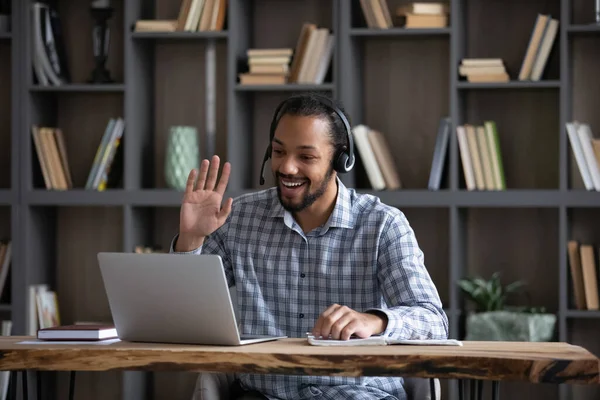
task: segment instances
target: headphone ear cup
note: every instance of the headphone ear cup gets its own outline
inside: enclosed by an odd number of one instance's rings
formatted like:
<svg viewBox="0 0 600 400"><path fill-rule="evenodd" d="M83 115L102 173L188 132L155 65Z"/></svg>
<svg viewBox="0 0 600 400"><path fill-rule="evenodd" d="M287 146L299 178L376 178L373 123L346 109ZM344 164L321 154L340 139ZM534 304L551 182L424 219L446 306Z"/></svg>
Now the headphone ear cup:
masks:
<svg viewBox="0 0 600 400"><path fill-rule="evenodd" d="M345 173L348 172L346 168L347 163L348 159L348 156L345 151L342 151L337 157L335 161L334 168L337 172L341 173Z"/></svg>

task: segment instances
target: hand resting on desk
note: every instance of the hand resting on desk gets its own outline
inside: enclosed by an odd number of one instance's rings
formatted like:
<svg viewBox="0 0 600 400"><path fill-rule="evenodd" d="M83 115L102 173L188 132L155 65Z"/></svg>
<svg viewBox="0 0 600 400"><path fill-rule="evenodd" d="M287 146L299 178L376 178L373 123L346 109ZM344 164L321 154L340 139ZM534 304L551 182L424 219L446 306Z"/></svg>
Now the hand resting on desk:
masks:
<svg viewBox="0 0 600 400"><path fill-rule="evenodd" d="M324 311L319 317L312 331L313 336L318 337L330 337L334 339L348 340L353 335L362 338L366 338L383 332L387 326L387 317L381 313L364 313L358 312L348 307L337 304L333 304Z"/></svg>

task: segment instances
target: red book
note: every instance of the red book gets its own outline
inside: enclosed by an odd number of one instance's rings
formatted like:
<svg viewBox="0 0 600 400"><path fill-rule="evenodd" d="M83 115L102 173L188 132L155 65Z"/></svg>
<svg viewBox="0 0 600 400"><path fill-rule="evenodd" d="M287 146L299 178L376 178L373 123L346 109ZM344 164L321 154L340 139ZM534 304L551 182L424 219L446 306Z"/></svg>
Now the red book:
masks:
<svg viewBox="0 0 600 400"><path fill-rule="evenodd" d="M118 338L117 332L114 325L81 324L76 325L66 325L47 328L39 329L36 337L41 340L89 340L91 341Z"/></svg>

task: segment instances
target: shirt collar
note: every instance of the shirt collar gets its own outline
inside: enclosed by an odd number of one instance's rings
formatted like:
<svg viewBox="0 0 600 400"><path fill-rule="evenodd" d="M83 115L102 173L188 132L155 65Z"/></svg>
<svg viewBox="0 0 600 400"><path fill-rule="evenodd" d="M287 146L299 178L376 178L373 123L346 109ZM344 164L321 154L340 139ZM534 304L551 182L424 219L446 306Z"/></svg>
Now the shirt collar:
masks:
<svg viewBox="0 0 600 400"><path fill-rule="evenodd" d="M350 192L338 177L336 177L336 181L338 189L335 207L329 218L323 227L323 232L327 231L330 227L349 228L354 228L354 216L352 212L352 205ZM272 206L269 216L275 218L283 218L292 221L293 217L291 213L283 208L278 198L276 188L274 188L273 193L274 193Z"/></svg>

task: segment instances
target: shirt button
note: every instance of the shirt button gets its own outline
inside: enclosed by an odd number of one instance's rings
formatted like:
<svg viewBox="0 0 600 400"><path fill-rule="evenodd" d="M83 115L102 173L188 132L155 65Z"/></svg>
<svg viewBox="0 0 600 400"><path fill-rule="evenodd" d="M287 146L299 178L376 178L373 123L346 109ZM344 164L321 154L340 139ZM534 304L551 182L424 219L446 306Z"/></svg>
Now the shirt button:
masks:
<svg viewBox="0 0 600 400"><path fill-rule="evenodd" d="M305 278L306 274L305 276L305 273L301 273L300 277L301 275L301 278Z"/></svg>
<svg viewBox="0 0 600 400"><path fill-rule="evenodd" d="M299 318L304 318L304 314L302 313L300 313L299 316Z"/></svg>

